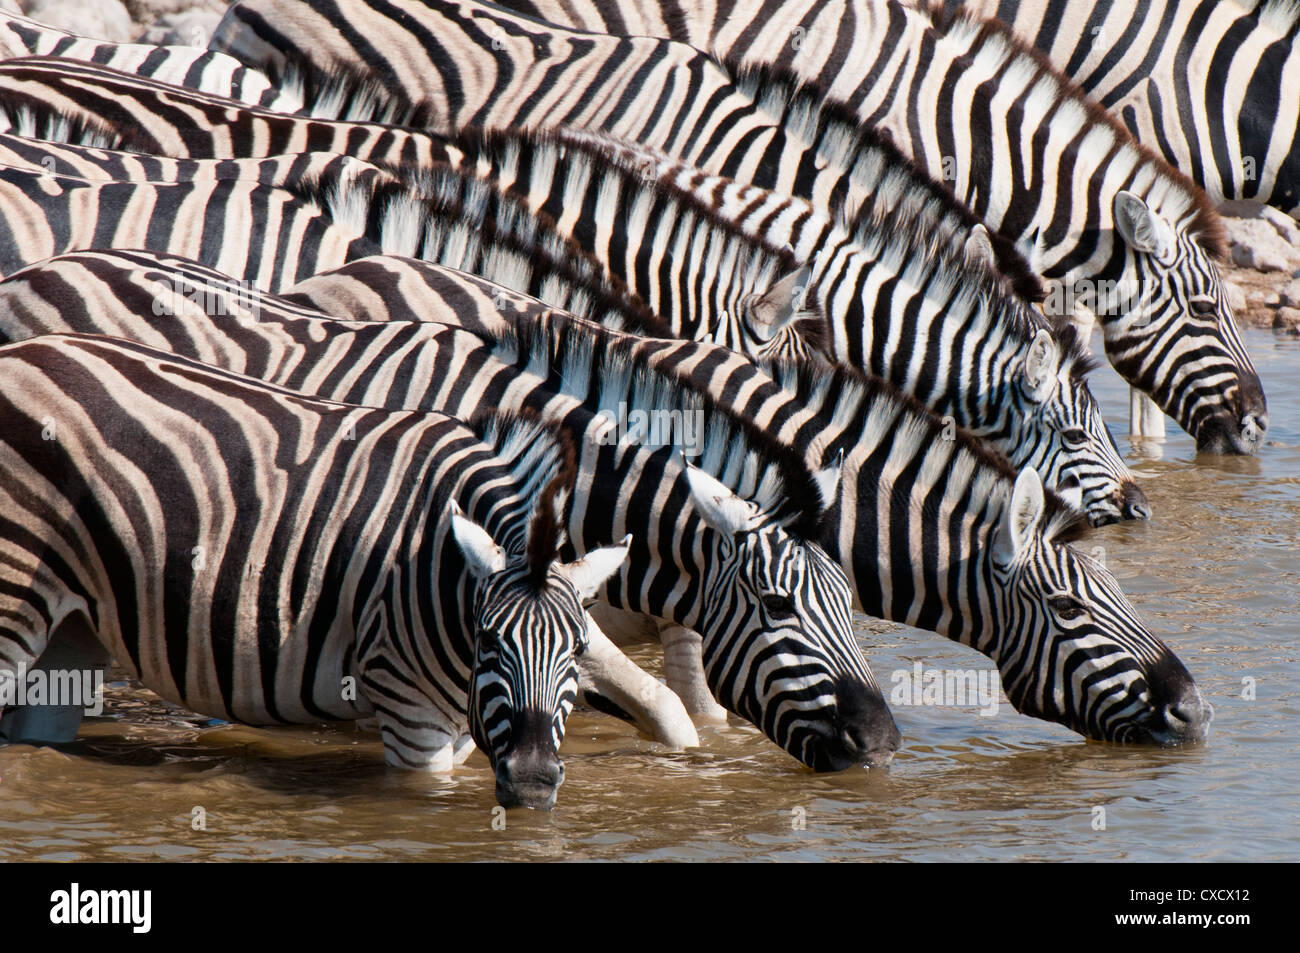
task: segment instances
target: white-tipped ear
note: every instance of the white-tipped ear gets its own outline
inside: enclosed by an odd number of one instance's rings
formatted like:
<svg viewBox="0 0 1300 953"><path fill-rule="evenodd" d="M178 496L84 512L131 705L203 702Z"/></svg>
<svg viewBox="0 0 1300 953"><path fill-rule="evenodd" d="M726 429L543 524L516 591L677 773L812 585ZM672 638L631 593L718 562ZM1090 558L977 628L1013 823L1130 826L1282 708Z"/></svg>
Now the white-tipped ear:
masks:
<svg viewBox="0 0 1300 953"><path fill-rule="evenodd" d="M804 309L807 291L811 276L809 269L805 266L779 280L764 292L751 298L747 306L746 321L753 335L761 341L771 340Z"/></svg>
<svg viewBox="0 0 1300 953"><path fill-rule="evenodd" d="M1011 498L1004 512L998 527L993 549L994 558L1002 565L1010 565L1023 551L1042 517L1045 503L1041 479L1033 468L1025 468L1020 473L1015 482Z"/></svg>
<svg viewBox="0 0 1300 953"><path fill-rule="evenodd" d="M844 452L842 448L838 453L833 463L814 472L813 477L820 493L822 510L828 509L836 498L843 467Z"/></svg>
<svg viewBox="0 0 1300 953"><path fill-rule="evenodd" d="M733 491L705 472L687 462L685 472L693 501L707 524L728 537L755 529L761 520L756 505L737 496Z"/></svg>
<svg viewBox="0 0 1300 953"><path fill-rule="evenodd" d="M1053 379L1057 371L1060 357L1057 345L1050 332L1042 327L1036 332L1021 369L1025 388L1035 402L1043 402L1051 392Z"/></svg>
<svg viewBox="0 0 1300 953"><path fill-rule="evenodd" d="M1166 250L1173 237L1170 228L1158 215L1151 210L1143 199L1130 191L1120 191L1115 198L1113 208L1115 227L1121 238L1136 251L1142 253L1161 253Z"/></svg>
<svg viewBox="0 0 1300 953"><path fill-rule="evenodd" d="M965 243L964 249L967 260L972 264L984 264L995 268L997 264L995 252L987 228L982 224L976 224L971 230L970 234Z"/></svg>
<svg viewBox="0 0 1300 953"><path fill-rule="evenodd" d="M573 584L581 600L585 600L593 598L605 582L618 571L627 558L632 538L629 533L620 543L592 550L573 562L559 565L557 569Z"/></svg>
<svg viewBox="0 0 1300 953"><path fill-rule="evenodd" d="M506 566L506 557L504 552L481 526L464 515L457 503L453 500L449 505L448 512L452 525L453 536L465 559L470 573L477 578L484 578L494 573L503 571Z"/></svg>

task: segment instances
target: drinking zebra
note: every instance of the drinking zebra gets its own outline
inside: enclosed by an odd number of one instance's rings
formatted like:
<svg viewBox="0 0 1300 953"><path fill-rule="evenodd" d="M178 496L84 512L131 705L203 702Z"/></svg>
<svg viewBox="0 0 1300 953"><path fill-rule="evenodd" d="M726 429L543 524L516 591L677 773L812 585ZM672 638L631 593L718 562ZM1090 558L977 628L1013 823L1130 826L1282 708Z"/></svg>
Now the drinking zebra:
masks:
<svg viewBox="0 0 1300 953"><path fill-rule="evenodd" d="M554 427L501 415L472 428L444 415L393 412L324 402L134 344L101 338L48 336L0 348L0 422L0 537L7 555L0 573L0 664L11 673L36 663L52 643L89 635L146 687L197 712L259 725L377 716L389 764L445 771L479 745L493 763L500 803L550 808L563 775L557 752L574 696L586 621L582 604L627 557L628 540L566 564L555 561L562 507L574 480L573 449Z"/></svg>

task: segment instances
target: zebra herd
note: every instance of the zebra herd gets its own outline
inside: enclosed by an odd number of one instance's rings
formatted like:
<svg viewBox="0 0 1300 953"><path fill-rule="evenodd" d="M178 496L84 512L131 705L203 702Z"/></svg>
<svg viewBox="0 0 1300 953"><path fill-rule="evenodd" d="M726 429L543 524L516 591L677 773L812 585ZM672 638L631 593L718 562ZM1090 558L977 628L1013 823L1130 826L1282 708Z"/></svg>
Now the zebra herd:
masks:
<svg viewBox="0 0 1300 953"><path fill-rule="evenodd" d="M697 0L692 4L618 0L245 0L231 7L207 50L94 42L9 15L0 30L0 675L116 662L164 698L203 714L261 725L375 718L389 764L448 772L478 746L490 759L501 804L549 808L556 801L566 720L579 697L681 748L700 744L695 723L736 714L815 771L888 763L902 738L852 631L852 610L943 634L992 658L1014 708L1098 740L1175 745L1203 740L1213 713L1183 663L1142 621L1107 569L1072 545L1094 526L1152 516L1089 391L1088 327L1099 322L1109 363L1213 453L1254 453L1267 431L1266 401L1217 276L1224 241L1212 198L1259 197L1294 207L1288 149L1297 103L1187 88L1182 41L1163 27L1148 59L1128 29L1106 55L1062 41L1073 22L1119 31L1110 0L1068 0L1050 25L1008 0L953 10L901 0ZM1277 27L1290 8L1155 0L1202 60L1211 22L1231 37ZM76 736L79 708L12 704L0 720L5 740L54 743ZM661 640L669 692L630 662L618 646ZM1229 160L1258 150L1258 178L1244 182ZM1214 103L1164 114L1191 94Z"/></svg>

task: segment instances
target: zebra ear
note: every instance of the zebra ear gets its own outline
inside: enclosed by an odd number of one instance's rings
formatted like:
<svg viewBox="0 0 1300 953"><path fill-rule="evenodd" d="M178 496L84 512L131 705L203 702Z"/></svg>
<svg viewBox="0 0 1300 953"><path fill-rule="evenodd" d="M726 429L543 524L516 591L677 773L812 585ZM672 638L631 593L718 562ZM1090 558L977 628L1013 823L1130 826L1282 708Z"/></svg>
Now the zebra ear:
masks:
<svg viewBox="0 0 1300 953"><path fill-rule="evenodd" d="M993 246L986 228L983 224L976 224L971 230L970 234L965 243L964 249L967 260L972 264L984 264L990 267L996 267L997 261Z"/></svg>
<svg viewBox="0 0 1300 953"><path fill-rule="evenodd" d="M1032 468L1026 466L1017 477L1011 496L1000 521L993 547L993 557L1002 566L1008 566L1023 552L1042 517L1045 505L1043 487L1038 473Z"/></svg>
<svg viewBox="0 0 1300 953"><path fill-rule="evenodd" d="M564 575L577 590L580 600L584 601L594 598L602 585L619 570L628 557L632 537L629 533L620 543L592 550L573 562L558 565L557 569Z"/></svg>
<svg viewBox="0 0 1300 953"><path fill-rule="evenodd" d="M821 508L824 512L835 499L841 476L844 458L844 450L840 449L833 463L814 472L813 477L818 487L821 499Z"/></svg>
<svg viewBox="0 0 1300 953"><path fill-rule="evenodd" d="M1046 400L1051 391L1059 360L1059 350L1050 332L1044 328L1039 328L1031 343L1021 371L1026 391L1035 402L1040 403Z"/></svg>
<svg viewBox="0 0 1300 953"><path fill-rule="evenodd" d="M1122 239L1139 253L1163 253L1172 239L1168 225L1150 209L1143 199L1130 191L1120 191L1116 196L1113 207L1115 227Z"/></svg>
<svg viewBox="0 0 1300 953"><path fill-rule="evenodd" d="M451 521L453 535L467 563L467 567L472 575L480 579L504 570L506 566L505 552L494 542L489 534L478 524L464 515L457 503L453 500L449 505L448 514Z"/></svg>
<svg viewBox="0 0 1300 953"><path fill-rule="evenodd" d="M746 322L755 338L761 341L770 341L804 309L806 295L811 276L810 270L805 266L777 281L765 291L751 298L746 308Z"/></svg>
<svg viewBox="0 0 1300 953"><path fill-rule="evenodd" d="M755 529L761 522L758 509L754 504L739 497L729 488L702 470L686 462L685 471L693 502L699 510L703 519L709 526L728 537Z"/></svg>

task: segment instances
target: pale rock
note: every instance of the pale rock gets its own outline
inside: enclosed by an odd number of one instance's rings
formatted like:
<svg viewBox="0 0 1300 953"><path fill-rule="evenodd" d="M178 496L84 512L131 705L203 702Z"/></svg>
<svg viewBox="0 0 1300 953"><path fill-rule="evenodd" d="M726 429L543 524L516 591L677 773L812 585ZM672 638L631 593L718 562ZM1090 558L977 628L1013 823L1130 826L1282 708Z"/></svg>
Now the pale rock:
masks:
<svg viewBox="0 0 1300 953"><path fill-rule="evenodd" d="M1300 252L1284 239L1272 224L1260 218L1251 219L1225 218L1223 223L1229 239L1233 263L1240 267L1247 267L1262 271L1284 271L1289 274L1300 265Z"/></svg>
<svg viewBox="0 0 1300 953"><path fill-rule="evenodd" d="M1227 280L1223 280L1221 284L1229 307L1235 314L1245 310L1247 306L1247 299L1245 291L1235 282Z"/></svg>
<svg viewBox="0 0 1300 953"><path fill-rule="evenodd" d="M1219 205L1220 214L1226 218L1264 221L1271 225L1278 235L1289 244L1295 246L1300 245L1300 224L1288 215L1273 207L1251 200L1231 200Z"/></svg>
<svg viewBox="0 0 1300 953"><path fill-rule="evenodd" d="M139 37L139 42L154 45L178 45L205 48L222 17L222 13L208 10L192 10L184 12L162 15Z"/></svg>
<svg viewBox="0 0 1300 953"><path fill-rule="evenodd" d="M130 15L121 0L32 0L24 5L24 15L38 22L72 34L114 42L128 42L133 38L134 28Z"/></svg>
<svg viewBox="0 0 1300 953"><path fill-rule="evenodd" d="M1292 307L1282 307L1274 313L1273 324L1274 329L1286 331L1295 334L1300 334L1300 309Z"/></svg>

